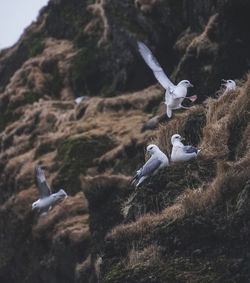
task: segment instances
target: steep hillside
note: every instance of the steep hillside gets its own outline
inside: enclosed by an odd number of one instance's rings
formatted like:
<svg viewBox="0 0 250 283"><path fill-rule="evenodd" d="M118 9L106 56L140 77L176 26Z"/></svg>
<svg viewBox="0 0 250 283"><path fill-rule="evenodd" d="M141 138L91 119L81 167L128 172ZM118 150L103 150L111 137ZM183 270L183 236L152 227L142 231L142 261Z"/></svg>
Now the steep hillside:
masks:
<svg viewBox="0 0 250 283"><path fill-rule="evenodd" d="M50 0L49 5L42 9L37 21L31 24L14 47L0 51L0 282L16 283L71 282L246 282L249 277L249 200L250 164L249 141L250 79L247 75L250 60L249 15L250 4L246 1L226 0L222 1L126 0L122 1L112 0ZM170 136L177 132L186 137L186 143L203 146L204 150L197 160L181 164L173 164L145 182L137 192L129 185L132 176L145 160L145 147L150 143L155 143L170 156L171 149ZM164 92L138 53L136 43L138 39L144 41L152 50L174 83L181 79L189 79L195 86L193 93L198 95L198 103L187 110L175 111L172 120L167 119L163 102ZM53 192L63 187L70 196L51 210L47 216L39 219L30 206L38 197L34 179L34 167L37 163L42 167ZM217 92L222 78L237 79L238 88L218 97ZM74 102L75 97L86 96L79 105Z"/></svg>

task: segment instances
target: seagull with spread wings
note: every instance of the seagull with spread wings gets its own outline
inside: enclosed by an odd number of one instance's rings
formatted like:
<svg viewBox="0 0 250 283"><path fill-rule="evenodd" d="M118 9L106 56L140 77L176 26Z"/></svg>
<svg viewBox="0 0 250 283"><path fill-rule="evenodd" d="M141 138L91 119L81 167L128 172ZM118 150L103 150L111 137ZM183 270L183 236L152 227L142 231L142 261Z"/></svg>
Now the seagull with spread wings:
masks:
<svg viewBox="0 0 250 283"><path fill-rule="evenodd" d="M184 146L183 142L181 141L185 139L178 134L174 134L171 138L171 142L173 146L172 148L171 157L171 161L176 162L180 162L187 161L193 158L197 157L197 156L202 149L203 148L197 148L193 146L187 145L189 146Z"/></svg>
<svg viewBox="0 0 250 283"><path fill-rule="evenodd" d="M66 198L67 197L67 193L62 189L61 189L56 193L52 194L49 185L47 184L45 176L43 171L37 164L35 167L35 174L37 187L40 194L40 198L32 204L32 210L35 210L34 209L38 211L40 217L45 216L55 203L62 199Z"/></svg>
<svg viewBox="0 0 250 283"><path fill-rule="evenodd" d="M165 95L166 112L168 117L171 118L172 116L172 110L181 108L188 109L182 105L183 99L188 99L193 102L197 99L196 95L190 97L186 97L187 93L187 88L194 86L187 80L182 80L175 86L169 79L156 59L153 55L149 48L142 42L138 41L138 49L141 55L146 63L152 70L156 78L159 82L166 90Z"/></svg>
<svg viewBox="0 0 250 283"><path fill-rule="evenodd" d="M147 148L147 153L151 155L150 159L145 163L143 167L138 170L136 174L133 178L131 182L132 186L136 181L137 180L139 180L136 186L136 188L147 178L154 175L162 168L166 167L169 163L168 157L159 149L157 145L153 144L150 144Z"/></svg>

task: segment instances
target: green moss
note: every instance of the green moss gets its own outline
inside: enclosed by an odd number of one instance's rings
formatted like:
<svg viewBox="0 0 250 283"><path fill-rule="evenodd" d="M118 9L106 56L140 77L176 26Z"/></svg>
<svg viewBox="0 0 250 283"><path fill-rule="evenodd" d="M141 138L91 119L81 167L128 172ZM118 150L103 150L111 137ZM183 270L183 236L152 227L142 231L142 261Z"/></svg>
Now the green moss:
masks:
<svg viewBox="0 0 250 283"><path fill-rule="evenodd" d="M37 39L34 39L33 41L28 44L28 57L34 57L42 53L44 49L44 44L40 41L42 40Z"/></svg>
<svg viewBox="0 0 250 283"><path fill-rule="evenodd" d="M58 188L61 187L67 188L67 192L75 192L79 191L79 182L78 178L79 174L86 174L87 168L94 166L94 159L99 157L109 150L113 148L114 144L107 136L93 136L91 137L85 137L73 139L71 138L66 138L59 147L57 153L55 160L59 162L60 166L58 175L53 181L53 186Z"/></svg>
<svg viewBox="0 0 250 283"><path fill-rule="evenodd" d="M56 149L49 143L43 143L41 144L40 144L38 148L36 150L34 155L34 159L36 159L40 156L53 151Z"/></svg>
<svg viewBox="0 0 250 283"><path fill-rule="evenodd" d="M59 71L58 66L58 62L53 60L49 61L48 61L43 64L42 67L43 72L47 73L51 75L51 79L47 79L44 85L43 92L44 93L48 94L57 98L61 97L60 96L60 93L63 86L63 80Z"/></svg>
<svg viewBox="0 0 250 283"><path fill-rule="evenodd" d="M102 90L106 86L112 85L113 76L106 72L108 67L105 61L108 55L109 50L109 46L103 47L97 47L97 43L95 42L88 42L86 47L82 48L72 61L70 73L70 78L72 85L73 89L77 92L84 93L90 95L96 94Z"/></svg>
<svg viewBox="0 0 250 283"><path fill-rule="evenodd" d="M31 91L24 94L24 99L22 103L22 105L31 104L32 104L37 101L38 101L41 96L40 94L33 91Z"/></svg>
<svg viewBox="0 0 250 283"><path fill-rule="evenodd" d="M1 132L5 129L7 125L16 121L22 116L22 113L17 113L9 109L7 109L7 110L1 113L0 114L0 132Z"/></svg>
<svg viewBox="0 0 250 283"><path fill-rule="evenodd" d="M30 142L29 141L25 143L21 146L20 154L22 154L28 151L32 148Z"/></svg>

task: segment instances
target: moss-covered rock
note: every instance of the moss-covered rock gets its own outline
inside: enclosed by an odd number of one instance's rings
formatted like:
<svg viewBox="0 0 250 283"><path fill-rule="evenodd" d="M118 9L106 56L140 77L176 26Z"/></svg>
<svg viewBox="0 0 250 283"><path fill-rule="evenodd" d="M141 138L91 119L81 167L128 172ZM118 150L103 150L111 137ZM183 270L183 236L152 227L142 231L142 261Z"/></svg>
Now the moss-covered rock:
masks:
<svg viewBox="0 0 250 283"><path fill-rule="evenodd" d="M34 155L34 159L36 159L40 156L53 151L55 150L55 148L51 143L47 142L45 143L43 143L38 146L36 150Z"/></svg>
<svg viewBox="0 0 250 283"><path fill-rule="evenodd" d="M158 174L145 180L140 187L136 190L136 194L131 203L127 214L126 221L130 221L135 219L148 212L160 212L161 210L174 203L177 197L183 193L185 189L189 188L194 189L202 185L203 182L207 182L215 176L216 172L216 164L211 160L203 160L198 158L197 160L192 160L188 162L173 164L165 169L161 170Z"/></svg>
<svg viewBox="0 0 250 283"><path fill-rule="evenodd" d="M34 57L40 54L41 54L44 49L44 45L41 41L40 39L34 39L33 41L29 42L28 47L28 57Z"/></svg>
<svg viewBox="0 0 250 283"><path fill-rule="evenodd" d="M87 169L94 165L94 160L113 148L114 144L112 140L106 136L94 136L90 137L83 137L74 139L69 137L64 140L59 147L57 151L57 155L55 159L60 164L59 171L57 177L53 181L53 188L66 188L68 193L72 194L80 190L80 184L78 178L79 174L86 174Z"/></svg>
<svg viewBox="0 0 250 283"><path fill-rule="evenodd" d="M45 82L42 92L47 94L55 98L59 98L60 96L60 92L63 86L63 79L59 71L58 64L59 63L55 60L48 60L50 61L45 61L42 65L42 71L45 73L49 74L46 81Z"/></svg>

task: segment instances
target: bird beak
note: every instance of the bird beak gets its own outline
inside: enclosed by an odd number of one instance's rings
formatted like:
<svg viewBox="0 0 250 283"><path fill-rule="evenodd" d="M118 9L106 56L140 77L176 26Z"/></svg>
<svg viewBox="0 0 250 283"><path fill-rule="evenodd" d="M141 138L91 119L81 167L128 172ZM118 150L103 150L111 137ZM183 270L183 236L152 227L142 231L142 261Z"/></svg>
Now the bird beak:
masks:
<svg viewBox="0 0 250 283"><path fill-rule="evenodd" d="M194 87L190 82L189 87Z"/></svg>
<svg viewBox="0 0 250 283"><path fill-rule="evenodd" d="M185 140L185 138L181 137L181 141Z"/></svg>
<svg viewBox="0 0 250 283"><path fill-rule="evenodd" d="M186 97L192 102L193 102L197 99L197 95L192 95L194 96Z"/></svg>

